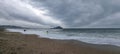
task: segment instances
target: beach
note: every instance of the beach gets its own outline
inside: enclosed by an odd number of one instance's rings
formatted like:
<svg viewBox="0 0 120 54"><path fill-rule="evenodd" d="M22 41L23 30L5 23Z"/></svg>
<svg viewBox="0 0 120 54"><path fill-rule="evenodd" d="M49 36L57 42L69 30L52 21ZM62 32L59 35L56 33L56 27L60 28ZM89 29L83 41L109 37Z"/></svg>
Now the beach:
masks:
<svg viewBox="0 0 120 54"><path fill-rule="evenodd" d="M120 54L120 47L109 45L103 45L91 44L78 41L74 40L58 40L45 38L41 38L36 35L32 34L24 34L16 32L14 32L0 31L0 54Z"/></svg>

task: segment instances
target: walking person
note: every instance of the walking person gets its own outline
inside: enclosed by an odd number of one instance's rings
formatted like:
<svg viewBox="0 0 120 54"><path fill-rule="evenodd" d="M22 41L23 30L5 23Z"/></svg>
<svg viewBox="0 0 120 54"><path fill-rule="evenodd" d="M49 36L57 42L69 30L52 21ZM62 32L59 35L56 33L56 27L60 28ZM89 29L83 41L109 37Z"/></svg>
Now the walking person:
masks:
<svg viewBox="0 0 120 54"><path fill-rule="evenodd" d="M50 31L46 31L47 35L49 32Z"/></svg>

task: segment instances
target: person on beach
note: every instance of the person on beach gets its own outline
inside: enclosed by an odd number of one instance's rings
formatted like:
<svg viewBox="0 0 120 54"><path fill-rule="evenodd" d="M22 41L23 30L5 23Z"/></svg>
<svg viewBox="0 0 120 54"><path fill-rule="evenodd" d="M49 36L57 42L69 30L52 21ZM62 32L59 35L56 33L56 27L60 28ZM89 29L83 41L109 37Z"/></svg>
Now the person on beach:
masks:
<svg viewBox="0 0 120 54"><path fill-rule="evenodd" d="M48 31L45 32L48 34Z"/></svg>
<svg viewBox="0 0 120 54"><path fill-rule="evenodd" d="M24 28L24 33L26 31Z"/></svg>

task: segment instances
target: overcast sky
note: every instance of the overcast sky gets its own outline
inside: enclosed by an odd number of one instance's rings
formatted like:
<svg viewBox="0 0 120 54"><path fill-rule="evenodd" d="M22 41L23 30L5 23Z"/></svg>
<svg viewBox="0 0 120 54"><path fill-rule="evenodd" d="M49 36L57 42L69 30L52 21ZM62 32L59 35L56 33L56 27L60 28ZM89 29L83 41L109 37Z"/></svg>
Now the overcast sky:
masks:
<svg viewBox="0 0 120 54"><path fill-rule="evenodd" d="M88 28L109 28L120 28L120 0L0 0L0 25L14 25L28 27L49 27L60 26L67 27Z"/></svg>

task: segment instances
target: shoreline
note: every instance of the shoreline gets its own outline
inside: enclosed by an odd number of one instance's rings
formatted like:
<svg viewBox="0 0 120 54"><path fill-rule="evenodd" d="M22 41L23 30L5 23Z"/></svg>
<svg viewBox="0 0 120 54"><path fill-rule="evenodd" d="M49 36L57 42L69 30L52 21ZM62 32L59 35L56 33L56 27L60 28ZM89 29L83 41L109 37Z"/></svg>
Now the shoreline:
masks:
<svg viewBox="0 0 120 54"><path fill-rule="evenodd" d="M62 34L53 32L57 30L51 30L53 31L49 30L54 33L51 33L47 34L46 31L48 30L44 29L46 30L36 30L28 29L27 32L24 32L24 29L7 29L8 31L13 32L19 32L23 34L35 34L39 36L41 38L47 38L52 39L65 40L75 40L84 42L94 44L103 44L104 45L105 44L117 46L120 46L120 42L119 35L118 34L120 33L114 33L114 35L111 34L112 33L108 34L107 33L105 34L102 33L102 34L91 33L93 34L89 33L88 32L88 36L86 32L86 34L83 33L79 34L78 33L74 34L70 34L64 33ZM78 36L79 35L81 36ZM110 38L109 36L110 35ZM118 36L115 36L116 35ZM105 36L107 37L104 37ZM113 36L115 37L112 37Z"/></svg>
<svg viewBox="0 0 120 54"><path fill-rule="evenodd" d="M73 40L61 40L51 39L45 38L41 38L36 35L32 34L24 34L16 32L0 32L0 44L1 42L0 46L1 50L0 48L0 53L7 54L15 53L18 54L120 54L120 47L115 46L111 45L94 44L91 44L79 41Z"/></svg>

